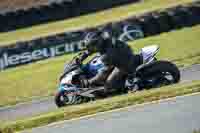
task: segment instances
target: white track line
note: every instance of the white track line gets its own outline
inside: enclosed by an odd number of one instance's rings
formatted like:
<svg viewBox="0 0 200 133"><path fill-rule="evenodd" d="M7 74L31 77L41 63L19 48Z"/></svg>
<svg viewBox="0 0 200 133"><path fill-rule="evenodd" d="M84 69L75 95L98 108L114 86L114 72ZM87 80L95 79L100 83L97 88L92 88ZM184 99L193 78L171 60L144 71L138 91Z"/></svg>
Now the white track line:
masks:
<svg viewBox="0 0 200 133"><path fill-rule="evenodd" d="M24 102L18 103L14 105L9 105L2 107L0 107L0 111L3 110L15 108L25 105L35 104L40 103L44 101L45 102L48 100L50 100L54 98L54 96L48 96L46 97L42 97L44 98L39 97L38 99L35 98L27 102Z"/></svg>

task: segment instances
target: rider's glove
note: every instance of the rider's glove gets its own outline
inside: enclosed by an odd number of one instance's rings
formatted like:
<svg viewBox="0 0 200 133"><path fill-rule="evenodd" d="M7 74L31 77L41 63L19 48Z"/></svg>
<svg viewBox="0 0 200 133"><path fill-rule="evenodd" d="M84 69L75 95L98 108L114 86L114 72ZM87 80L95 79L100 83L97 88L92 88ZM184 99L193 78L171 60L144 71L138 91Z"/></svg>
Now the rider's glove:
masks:
<svg viewBox="0 0 200 133"><path fill-rule="evenodd" d="M80 58L76 58L76 60L75 58L76 64L81 65L82 63L81 59Z"/></svg>

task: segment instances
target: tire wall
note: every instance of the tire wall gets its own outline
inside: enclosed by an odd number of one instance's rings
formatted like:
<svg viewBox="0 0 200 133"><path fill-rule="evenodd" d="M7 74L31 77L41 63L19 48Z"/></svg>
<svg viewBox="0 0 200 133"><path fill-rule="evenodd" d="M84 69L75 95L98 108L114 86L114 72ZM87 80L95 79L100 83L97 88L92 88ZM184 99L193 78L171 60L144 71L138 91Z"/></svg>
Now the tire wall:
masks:
<svg viewBox="0 0 200 133"><path fill-rule="evenodd" d="M24 42L18 42L14 44L3 47L0 47L0 70L3 69L17 66L23 64L25 64L52 57L74 52L81 50L84 45L83 40L84 36L89 32L97 29L101 27L101 26L88 29L83 29L71 32L67 32L55 35ZM189 27L195 25L200 24L200 2L194 2L189 4L177 6L160 11L155 11L138 16L133 16L125 20L118 22L113 22L115 29L107 29L110 30L114 30L116 34L114 36L118 37L123 36L131 36L133 35L128 33L136 27L143 34L132 38L125 39L125 41L128 41L141 38L142 37L146 37L155 35L173 30L178 29L185 27ZM106 27L111 24L107 24L102 27Z"/></svg>
<svg viewBox="0 0 200 133"><path fill-rule="evenodd" d="M110 8L136 2L138 2L141 0L70 0L66 1L66 0L60 3L53 3L49 5L42 5L37 7L33 7L25 10L26 9L19 9L16 11L9 12L2 14L0 14L0 20L2 21L0 24L0 32L4 32L19 29L17 28L22 28L27 27L33 25L40 24L44 23L58 20L62 20L64 19L78 16L94 12Z"/></svg>

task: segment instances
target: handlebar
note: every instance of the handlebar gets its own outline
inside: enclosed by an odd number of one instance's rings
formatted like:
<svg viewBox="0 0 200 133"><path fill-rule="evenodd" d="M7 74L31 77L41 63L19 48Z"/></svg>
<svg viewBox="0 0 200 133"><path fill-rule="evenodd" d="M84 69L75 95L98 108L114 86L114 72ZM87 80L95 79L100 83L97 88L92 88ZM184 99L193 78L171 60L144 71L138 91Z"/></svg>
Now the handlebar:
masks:
<svg viewBox="0 0 200 133"><path fill-rule="evenodd" d="M76 57L75 55L71 61L72 63L81 64L82 64L83 61L88 57L89 53L86 51L82 52L80 52Z"/></svg>

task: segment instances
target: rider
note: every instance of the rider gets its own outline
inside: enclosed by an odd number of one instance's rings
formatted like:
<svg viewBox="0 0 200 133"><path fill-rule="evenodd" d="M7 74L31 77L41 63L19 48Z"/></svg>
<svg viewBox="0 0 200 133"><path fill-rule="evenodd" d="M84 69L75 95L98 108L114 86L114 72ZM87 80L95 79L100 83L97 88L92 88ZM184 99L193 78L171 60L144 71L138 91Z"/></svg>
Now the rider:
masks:
<svg viewBox="0 0 200 133"><path fill-rule="evenodd" d="M139 55L134 55L133 52L126 42L124 42L119 40L112 36L110 32L103 30L98 30L100 31L91 32L86 35L85 40L85 44L87 49L82 56L80 60L82 61L87 58L87 57L93 53L97 52L101 54L101 58L106 67L102 70L94 77L90 79L85 79L82 81L85 88L89 87L90 86L95 85L101 82L102 81L104 81L104 90L106 94L110 92L112 92L117 89L123 89L124 87L126 77L131 73L134 74L136 70L136 67L141 63L141 59Z"/></svg>

